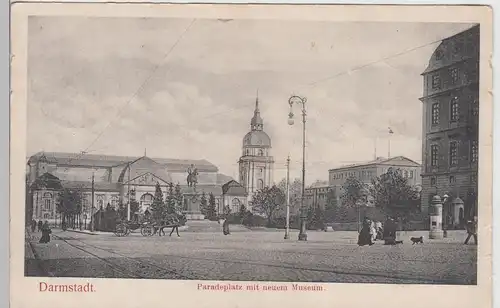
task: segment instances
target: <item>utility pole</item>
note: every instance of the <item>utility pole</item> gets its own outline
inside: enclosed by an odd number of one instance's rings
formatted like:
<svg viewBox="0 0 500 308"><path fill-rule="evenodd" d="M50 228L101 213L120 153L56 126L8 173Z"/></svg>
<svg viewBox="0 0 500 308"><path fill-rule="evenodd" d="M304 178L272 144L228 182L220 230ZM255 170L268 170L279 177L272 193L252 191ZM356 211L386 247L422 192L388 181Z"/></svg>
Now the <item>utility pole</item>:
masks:
<svg viewBox="0 0 500 308"><path fill-rule="evenodd" d="M286 223L285 234L284 239L289 239L290 211L290 187L289 189L290 183L289 176L290 160L290 156L288 156L286 164L287 169L286 184Z"/></svg>
<svg viewBox="0 0 500 308"><path fill-rule="evenodd" d="M94 197L95 193L94 184L94 178L95 176L93 171L92 175L92 179L91 194L92 203L91 206L91 212L90 231L93 232L94 230Z"/></svg>
<svg viewBox="0 0 500 308"><path fill-rule="evenodd" d="M394 134L393 130L389 127L388 130L389 128L388 134L389 132L388 141L388 158L392 157L391 156L391 138L392 134Z"/></svg>
<svg viewBox="0 0 500 308"><path fill-rule="evenodd" d="M131 199L130 198L130 164L129 162L128 169L128 194L127 211L127 221L130 221L131 217L130 208Z"/></svg>

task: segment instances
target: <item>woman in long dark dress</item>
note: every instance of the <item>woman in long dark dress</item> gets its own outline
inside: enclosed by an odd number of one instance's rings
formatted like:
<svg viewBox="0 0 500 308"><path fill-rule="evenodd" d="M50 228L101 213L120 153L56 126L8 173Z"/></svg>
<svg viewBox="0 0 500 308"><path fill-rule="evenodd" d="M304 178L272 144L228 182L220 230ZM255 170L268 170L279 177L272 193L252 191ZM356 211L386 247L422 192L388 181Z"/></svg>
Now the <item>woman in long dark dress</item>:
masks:
<svg viewBox="0 0 500 308"><path fill-rule="evenodd" d="M225 217L225 219L223 223L223 233L224 235L228 235L230 234L229 227L229 221L228 217Z"/></svg>
<svg viewBox="0 0 500 308"><path fill-rule="evenodd" d="M48 223L46 220L41 229L42 233L42 235L39 242L42 243L49 243L50 241L50 235L52 232Z"/></svg>
<svg viewBox="0 0 500 308"><path fill-rule="evenodd" d="M363 222L363 226L359 234L358 239L358 244L359 246L370 245L370 246L374 244L372 240L373 239L371 229L371 222L372 221L367 218L365 218Z"/></svg>

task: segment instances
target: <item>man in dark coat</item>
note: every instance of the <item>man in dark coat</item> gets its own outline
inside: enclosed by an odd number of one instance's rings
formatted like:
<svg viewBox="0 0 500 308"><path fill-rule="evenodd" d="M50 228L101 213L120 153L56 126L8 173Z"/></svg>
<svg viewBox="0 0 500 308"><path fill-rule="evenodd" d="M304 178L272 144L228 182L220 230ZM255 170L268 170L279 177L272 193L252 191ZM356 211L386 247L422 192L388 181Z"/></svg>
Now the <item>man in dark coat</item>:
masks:
<svg viewBox="0 0 500 308"><path fill-rule="evenodd" d="M42 231L43 223L40 219L38 222L38 232Z"/></svg>
<svg viewBox="0 0 500 308"><path fill-rule="evenodd" d="M468 221L466 226L468 235L464 243L466 246L472 236L474 239L474 243L476 246L478 242L477 235L477 216L475 216L473 221Z"/></svg>
<svg viewBox="0 0 500 308"><path fill-rule="evenodd" d="M31 223L31 232L34 233L36 231L37 223L34 219L33 219Z"/></svg>
<svg viewBox="0 0 500 308"><path fill-rule="evenodd" d="M49 243L50 241L50 235L52 232L48 223L48 221L44 221L46 222L42 225L41 232L42 230L42 235L39 242L42 243Z"/></svg>

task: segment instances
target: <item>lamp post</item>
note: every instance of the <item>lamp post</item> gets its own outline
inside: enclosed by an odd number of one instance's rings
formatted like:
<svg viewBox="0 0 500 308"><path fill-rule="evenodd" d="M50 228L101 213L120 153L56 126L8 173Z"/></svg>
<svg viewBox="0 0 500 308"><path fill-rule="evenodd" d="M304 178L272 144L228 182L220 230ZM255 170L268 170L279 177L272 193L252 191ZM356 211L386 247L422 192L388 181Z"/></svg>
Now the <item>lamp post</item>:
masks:
<svg viewBox="0 0 500 308"><path fill-rule="evenodd" d="M298 237L299 241L307 241L306 226L307 212L305 208L304 200L305 184L305 151L306 129L306 107L305 107L307 100L305 97L302 97L293 95L289 99L290 110L289 114L288 125L293 125L294 124L292 108L293 104L300 104L302 113L303 133L302 156L302 176L301 199L301 205L300 214L301 218L299 235Z"/></svg>
<svg viewBox="0 0 500 308"><path fill-rule="evenodd" d="M290 214L290 187L289 174L290 160L290 156L288 156L286 165L287 167L286 186L286 219L285 234L284 239L289 239L289 234Z"/></svg>

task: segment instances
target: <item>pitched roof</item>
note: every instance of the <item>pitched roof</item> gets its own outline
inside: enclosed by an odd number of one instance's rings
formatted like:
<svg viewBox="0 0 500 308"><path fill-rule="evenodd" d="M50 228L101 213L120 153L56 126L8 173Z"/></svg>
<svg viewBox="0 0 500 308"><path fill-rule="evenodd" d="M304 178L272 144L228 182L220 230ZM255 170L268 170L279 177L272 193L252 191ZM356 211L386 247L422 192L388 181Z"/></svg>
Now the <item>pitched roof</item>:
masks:
<svg viewBox="0 0 500 308"><path fill-rule="evenodd" d="M58 190L62 188L63 187L59 178L49 173L44 173L33 182L31 186L31 189L39 189L43 188L50 189Z"/></svg>
<svg viewBox="0 0 500 308"><path fill-rule="evenodd" d="M405 166L420 167L420 164L406 157L402 156L398 156L390 158L385 158L379 157L374 160L361 163L346 165L328 170L331 171L361 167L369 166L373 165L377 165L400 166Z"/></svg>
<svg viewBox="0 0 500 308"><path fill-rule="evenodd" d="M239 183L234 180L231 180L222 186L222 190L223 194L227 195L236 196L246 196L247 194L246 189Z"/></svg>
<svg viewBox="0 0 500 308"><path fill-rule="evenodd" d="M149 172L152 173L161 179L166 182L172 182L171 177L167 173L164 166L151 159L147 157L141 157L130 163L124 168L120 174L118 181L120 183L124 183L124 177L129 175L127 173L130 167L130 178L134 179L141 175Z"/></svg>
<svg viewBox="0 0 500 308"><path fill-rule="evenodd" d="M141 158L136 156L122 156L110 155L88 154L75 153L53 152L38 152L28 158L28 163L33 163L38 161L41 159L46 158L49 163L53 163L61 165L74 166L103 167L105 168L123 165ZM200 172L217 172L218 168L208 161L204 159L198 160L165 158L151 158L151 159L164 166L170 171L184 171L192 164L196 166Z"/></svg>

